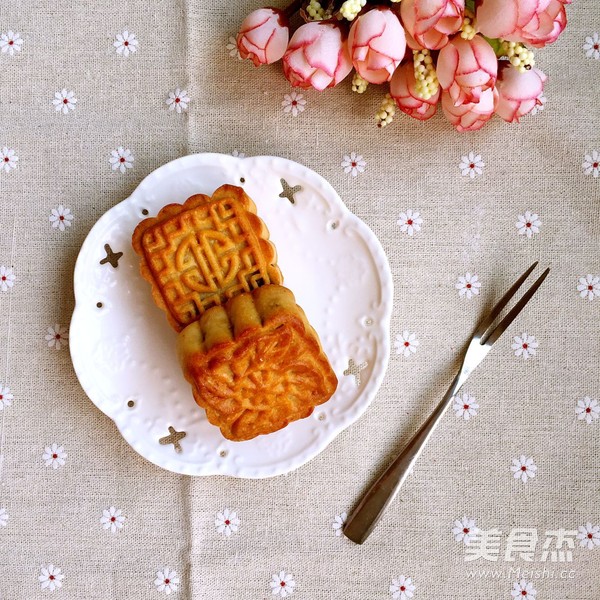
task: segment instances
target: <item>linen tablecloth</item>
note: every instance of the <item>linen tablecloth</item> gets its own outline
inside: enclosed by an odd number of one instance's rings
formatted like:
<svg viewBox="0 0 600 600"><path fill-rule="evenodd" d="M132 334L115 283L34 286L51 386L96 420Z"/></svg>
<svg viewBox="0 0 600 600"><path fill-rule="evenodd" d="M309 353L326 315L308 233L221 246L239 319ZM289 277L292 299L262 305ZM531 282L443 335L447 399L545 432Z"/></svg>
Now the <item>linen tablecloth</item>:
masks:
<svg viewBox="0 0 600 600"><path fill-rule="evenodd" d="M182 598L253 600L291 596L306 600L476 599L595 600L599 597L600 303L600 181L598 177L600 52L596 51L600 12L597 2L581 0L567 7L571 23L557 43L536 53L537 65L548 74L543 106L514 126L496 118L478 133L456 134L441 114L423 124L398 114L391 126L377 130L373 116L385 92L372 86L363 97L352 93L349 80L327 92L293 92L277 65L257 69L239 58L230 41L243 17L262 2L104 0L100 2L25 0L0 5L0 125L0 544L0 598L157 598L169 591ZM257 481L220 477L190 478L163 471L138 456L80 390L67 347L75 259L86 234L104 212L129 195L144 176L166 162L185 154L203 151L283 156L311 167L331 182L350 210L366 222L380 239L391 263L395 289L391 334L394 345L384 385L366 414L311 462L286 476ZM460 393L397 499L364 547L354 545L339 534L346 512L440 399L457 365L458 353L476 323L500 295L534 260L552 268L550 278Z"/></svg>

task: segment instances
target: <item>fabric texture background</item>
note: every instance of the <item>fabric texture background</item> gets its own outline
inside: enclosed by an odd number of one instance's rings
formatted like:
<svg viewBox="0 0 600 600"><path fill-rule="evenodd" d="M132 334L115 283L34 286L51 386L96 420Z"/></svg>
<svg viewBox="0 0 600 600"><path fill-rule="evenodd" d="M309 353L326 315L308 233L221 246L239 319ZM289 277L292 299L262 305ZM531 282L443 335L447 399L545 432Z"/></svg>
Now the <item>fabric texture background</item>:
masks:
<svg viewBox="0 0 600 600"><path fill-rule="evenodd" d="M599 420L589 424L576 418L577 401L586 396L600 400L600 297L588 303L576 291L579 276L600 274L600 179L583 174L583 156L600 149L600 61L585 57L584 39L600 28L600 5L584 0L568 6L569 26L557 43L536 53L537 65L548 74L545 111L511 126L496 118L478 133L456 134L441 114L423 124L398 114L393 124L379 131L372 117L385 92L372 86L363 97L351 93L349 80L324 93L303 92L307 109L296 117L283 111L281 102L291 90L278 65L258 69L228 54L226 43L246 14L261 1L230 2L111 0L92 2L29 0L0 6L0 29L18 31L25 42L17 55L0 54L0 145L16 149L19 168L0 175L0 264L14 268L15 286L0 295L0 384L9 385L15 400L0 413L0 505L10 517L0 532L0 599L9 600L44 598L140 599L161 597L153 583L157 569L174 568L181 581L175 598L261 600L271 597L270 578L282 570L294 574L298 600L385 600L393 577L411 576L417 600L508 599L517 576L507 573L510 567L543 569L545 563L465 563L465 546L452 538L453 522L467 514L483 529L499 528L506 537L513 527L536 528L543 540L544 531L600 523ZM125 443L113 423L93 406L78 385L67 349L49 348L44 338L48 326L67 325L73 308L72 275L77 253L90 228L104 212L129 195L145 175L170 160L192 152L231 152L237 149L247 155L277 155L300 162L328 179L350 209L374 230L389 257L395 284L392 339L405 330L416 333L421 345L409 359L393 351L383 387L365 415L308 464L286 476L258 481L216 477L192 479L163 471L141 458ZM479 414L466 423L449 410L401 493L367 543L360 547L333 533L333 517L349 510L367 485L432 410L457 368L458 354L474 327L501 294L535 259L552 270L548 281L464 388L480 402ZM575 577L533 580L538 599L595 600L598 596L600 547L590 551L576 544L571 564ZM522 454L535 460L538 476L524 484L514 479L509 467ZM539 341L537 355L526 361L515 356L510 343L524 331ZM215 515L226 507L238 513L240 530L228 538L215 530ZM532 239L519 235L514 223L527 209L539 214L543 227ZM454 283L467 272L477 273L482 283L479 297L460 299ZM64 574L62 587L53 592L39 588L40 567L58 565ZM110 170L110 151L120 146L132 149L134 167L123 174ZM419 210L425 222L412 238L400 231L397 217L407 209ZM125 29L139 38L139 50L127 58L117 55L112 41ZM66 116L55 112L51 99L62 88L76 91L77 108ZM484 157L483 175L472 179L462 176L458 163L471 151ZM114 534L101 528L100 516L111 505L127 516L123 529ZM188 91L191 102L186 113L169 112L164 100L177 86ZM53 470L42 461L44 447L56 442L68 453L65 465ZM51 227L47 216L61 203L76 216L64 233ZM352 151L364 156L368 166L356 177L345 174L339 163ZM468 577L468 569L503 568L500 577Z"/></svg>

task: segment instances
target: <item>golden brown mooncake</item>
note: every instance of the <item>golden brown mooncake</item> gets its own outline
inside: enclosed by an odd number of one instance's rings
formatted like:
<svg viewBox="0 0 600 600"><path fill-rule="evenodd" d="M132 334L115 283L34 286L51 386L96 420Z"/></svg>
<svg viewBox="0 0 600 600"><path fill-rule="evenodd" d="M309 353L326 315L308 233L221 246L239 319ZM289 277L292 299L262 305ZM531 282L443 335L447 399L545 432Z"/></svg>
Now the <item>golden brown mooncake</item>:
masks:
<svg viewBox="0 0 600 600"><path fill-rule="evenodd" d="M223 185L217 189L211 197L200 194L189 197L183 205L170 204L161 209L156 217L146 219L137 226L132 237L133 249L141 257L140 268L142 276L151 284L153 297L157 305L165 311L171 325L178 331L195 321L210 307L221 305L234 296L270 283L281 284L284 278L276 264L276 249L268 240L269 233L263 221L257 216L255 204L239 186Z"/></svg>
<svg viewBox="0 0 600 600"><path fill-rule="evenodd" d="M224 305L208 309L199 320L185 328L178 336L178 355L186 379L191 383L195 400L206 411L209 422L219 427L224 437L234 441L246 440L282 429L294 420L308 417L316 406L326 402L336 390L337 379L321 346L317 333L310 325L303 311L296 303L293 293L280 285L266 285L251 292L236 296Z"/></svg>

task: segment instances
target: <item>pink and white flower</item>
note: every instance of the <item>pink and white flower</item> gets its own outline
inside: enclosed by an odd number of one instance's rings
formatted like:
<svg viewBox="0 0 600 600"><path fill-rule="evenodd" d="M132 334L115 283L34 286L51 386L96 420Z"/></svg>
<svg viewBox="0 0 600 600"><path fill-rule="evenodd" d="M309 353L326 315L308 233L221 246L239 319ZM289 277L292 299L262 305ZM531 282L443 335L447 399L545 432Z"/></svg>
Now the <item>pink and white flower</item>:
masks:
<svg viewBox="0 0 600 600"><path fill-rule="evenodd" d="M578 533L576 537L580 540L580 546L591 550L600 545L600 526L596 525L593 525L589 522L582 526L578 526Z"/></svg>
<svg viewBox="0 0 600 600"><path fill-rule="evenodd" d="M284 113L290 114L295 117L305 110L306 101L303 95L294 91L289 94L285 94L283 100L281 104L283 108Z"/></svg>
<svg viewBox="0 0 600 600"><path fill-rule="evenodd" d="M8 289L13 287L15 282L16 278L13 271L13 268L0 265L0 291L4 292L8 291Z"/></svg>
<svg viewBox="0 0 600 600"><path fill-rule="evenodd" d="M430 98L426 100L420 97L416 90L416 82L414 74L414 67L411 61L406 63L397 68L390 82L390 93L399 109L406 114L418 120L426 120L434 116L437 110L437 105L441 91L440 89Z"/></svg>
<svg viewBox="0 0 600 600"><path fill-rule="evenodd" d="M528 114L541 103L539 98L543 91L544 83L547 78L543 72L535 68L521 73L507 61L500 61L501 65L498 73L497 88L499 96L496 112L501 118L508 122L518 122L520 118Z"/></svg>
<svg viewBox="0 0 600 600"><path fill-rule="evenodd" d="M335 516L332 525L334 531L336 536L340 537L342 535L344 526L345 526L347 518L347 512L343 512L340 514Z"/></svg>
<svg viewBox="0 0 600 600"><path fill-rule="evenodd" d="M526 235L529 239L535 234L539 233L542 223L537 214L530 211L525 211L523 215L518 215L518 220L515 225L520 235Z"/></svg>
<svg viewBox="0 0 600 600"><path fill-rule="evenodd" d="M270 584L272 595L284 598L293 594L296 583L294 579L293 575L289 574L282 570L277 574L273 574Z"/></svg>
<svg viewBox="0 0 600 600"><path fill-rule="evenodd" d="M592 35L585 38L585 42L583 46L583 50L584 49L588 58L600 59L600 36L596 31Z"/></svg>
<svg viewBox="0 0 600 600"><path fill-rule="evenodd" d="M456 36L446 46L441 49L438 58L436 71L439 82L444 91L448 92L454 106L482 102L484 91L493 90L496 83L498 67L498 61L494 50L483 37L476 35L472 40L466 40Z"/></svg>
<svg viewBox="0 0 600 600"><path fill-rule="evenodd" d="M0 168L7 172L7 173L17 168L17 163L19 159L14 150L5 146L0 150Z"/></svg>
<svg viewBox="0 0 600 600"><path fill-rule="evenodd" d="M185 89L177 88L173 91L170 91L168 97L165 102L171 111L173 110L179 114L187 110L190 100Z"/></svg>
<svg viewBox="0 0 600 600"><path fill-rule="evenodd" d="M0 508L0 527L6 527L8 523L9 518L9 514L7 512L5 508Z"/></svg>
<svg viewBox="0 0 600 600"><path fill-rule="evenodd" d="M600 297L600 276L596 276L589 274L584 277L580 277L578 281L577 290L579 293L581 298L591 301L596 297Z"/></svg>
<svg viewBox="0 0 600 600"><path fill-rule="evenodd" d="M498 93L496 89L489 89L482 92L479 102L462 104L457 106L447 90L443 92L441 98L442 109L446 117L458 132L475 131L481 129L493 116L498 100Z"/></svg>
<svg viewBox="0 0 600 600"><path fill-rule="evenodd" d="M485 167L485 163L480 155L470 151L467 156L462 156L459 168L463 176L467 176L473 179L483 173L483 167Z"/></svg>
<svg viewBox="0 0 600 600"><path fill-rule="evenodd" d="M346 174L351 174L354 178L360 173L364 172L367 164L362 155L357 154L353 152L348 155L344 155L341 166Z"/></svg>
<svg viewBox="0 0 600 600"><path fill-rule="evenodd" d="M63 205L59 205L58 207L51 210L51 214L49 216L49 220L53 228L57 228L61 231L64 231L66 227L71 227L74 216L71 212L69 208L65 208Z"/></svg>
<svg viewBox="0 0 600 600"><path fill-rule="evenodd" d="M100 518L100 522L105 530L110 529L111 533L115 533L119 530L123 528L126 517L122 515L122 509L116 509L113 505L107 509L103 510L102 518Z"/></svg>
<svg viewBox="0 0 600 600"><path fill-rule="evenodd" d="M154 584L158 592L164 592L167 596L177 591L180 580L176 571L164 566L164 568L156 572L156 577L154 581Z"/></svg>
<svg viewBox="0 0 600 600"><path fill-rule="evenodd" d="M283 69L286 77L294 87L308 88L312 87L320 91L336 85L346 77L352 69L352 63L346 42L341 27L333 23L311 22L305 24L298 28L292 37L283 58Z"/></svg>
<svg viewBox="0 0 600 600"><path fill-rule="evenodd" d="M402 355L405 357L409 357L416 352L418 347L420 343L417 338L415 333L410 333L407 329L401 333L403 334L398 334L394 343L397 353Z"/></svg>
<svg viewBox="0 0 600 600"><path fill-rule="evenodd" d="M261 8L250 13L243 22L237 35L237 47L242 58L252 60L255 66L274 63L283 57L289 40L289 28L288 21L282 11L274 8Z"/></svg>
<svg viewBox="0 0 600 600"><path fill-rule="evenodd" d="M450 36L458 31L463 23L465 6L464 0L404 0L400 3L402 22L408 34L407 39L409 46L415 50L425 48L433 50L439 50L447 44Z"/></svg>
<svg viewBox="0 0 600 600"><path fill-rule="evenodd" d="M514 341L511 346L514 351L515 356L520 357L526 360L530 357L535 355L539 345L535 337L524 332L521 336L515 336Z"/></svg>
<svg viewBox="0 0 600 600"><path fill-rule="evenodd" d="M535 589L532 584L524 580L520 580L522 581L514 583L513 588L511 592L511 596L516 599L523 600L534 600L537 593Z"/></svg>
<svg viewBox="0 0 600 600"><path fill-rule="evenodd" d="M75 110L75 106L78 101L73 91L69 91L64 87L60 92L56 92L54 98L52 102L55 107L55 112L61 112L66 115L71 111Z"/></svg>
<svg viewBox="0 0 600 600"><path fill-rule="evenodd" d="M47 589L51 592L58 588L62 587L62 580L64 579L64 575L59 567L55 567L52 563L44 567L41 568L41 573L38 579L41 585L41 589Z"/></svg>
<svg viewBox="0 0 600 600"><path fill-rule="evenodd" d="M409 209L405 212L400 213L397 223L400 227L401 232L405 233L409 236L411 236L416 232L420 231L423 220L420 216L420 213Z"/></svg>
<svg viewBox="0 0 600 600"><path fill-rule="evenodd" d="M125 173L129 169L133 168L133 163L135 158L131 151L121 146L116 149L111 151L111 155L109 159L109 162L113 171L119 170L121 173Z"/></svg>
<svg viewBox="0 0 600 600"><path fill-rule="evenodd" d="M416 587L413 583L411 578L403 575L393 579L392 580L389 590L393 600L410 600L413 598Z"/></svg>
<svg viewBox="0 0 600 600"><path fill-rule="evenodd" d="M53 347L57 350L60 350L63 345L67 344L69 335L68 334L68 330L64 328L59 324L55 324L54 327L51 326L47 328L47 333L45 339L49 347Z"/></svg>
<svg viewBox="0 0 600 600"><path fill-rule="evenodd" d="M390 81L394 72L403 58L406 50L406 43L404 30L396 14L387 7L375 7L356 19L351 27L348 39L348 45L354 67L361 77L370 83L381 84Z"/></svg>
<svg viewBox="0 0 600 600"><path fill-rule="evenodd" d="M583 161L582 166L586 175L593 175L594 178L598 178L600 175L600 152L593 150L590 155L586 154Z"/></svg>
<svg viewBox="0 0 600 600"><path fill-rule="evenodd" d="M591 424L595 420L600 419L600 405L597 400L591 398L587 396L582 399L577 401L577 406L575 410L577 415L577 420L585 420L587 424Z"/></svg>
<svg viewBox="0 0 600 600"><path fill-rule="evenodd" d="M4 385L0 383L0 411L4 410L3 409L12 405L12 401L14 397L9 387Z"/></svg>
<svg viewBox="0 0 600 600"><path fill-rule="evenodd" d="M455 286L461 298L465 297L470 300L473 296L477 296L480 292L481 284L477 275L467 272L464 276L460 276Z"/></svg>
<svg viewBox="0 0 600 600"><path fill-rule="evenodd" d="M227 537L231 536L231 534L237 532L240 524L240 520L235 511L231 511L226 508L221 512L217 513L214 523L216 528L219 533L223 534Z"/></svg>
<svg viewBox="0 0 600 600"><path fill-rule="evenodd" d="M5 33L0 34L0 49L2 53L8 53L11 57L22 50L23 39L21 38L20 34L10 30Z"/></svg>
<svg viewBox="0 0 600 600"><path fill-rule="evenodd" d="M458 395L454 397L453 408L458 419L459 417L466 421L478 414L476 410L480 407L475 398L467 393L464 393L462 396Z"/></svg>
<svg viewBox="0 0 600 600"><path fill-rule="evenodd" d="M534 478L536 475L537 467L532 458L528 458L522 454L518 459L513 459L512 463L511 470L515 479L520 479L523 483L527 482L529 478Z"/></svg>
<svg viewBox="0 0 600 600"><path fill-rule="evenodd" d="M123 57L127 57L137 51L139 43L134 33L133 33L126 30L121 33L116 35L113 45L116 49L116 53L123 56Z"/></svg>
<svg viewBox="0 0 600 600"><path fill-rule="evenodd" d="M480 32L490 38L500 38L510 41L527 43L535 47L542 47L555 41L563 31L567 23L566 13L564 4L570 3L572 0L480 0L477 7L477 25Z"/></svg>
<svg viewBox="0 0 600 600"><path fill-rule="evenodd" d="M51 466L55 470L64 465L68 454L64 451L64 447L59 445L55 443L52 443L51 446L46 446L44 452L42 456L46 466Z"/></svg>
<svg viewBox="0 0 600 600"><path fill-rule="evenodd" d="M465 516L460 520L455 520L452 531L455 541L462 542L466 545L470 543L472 538L479 530L476 525L475 520Z"/></svg>

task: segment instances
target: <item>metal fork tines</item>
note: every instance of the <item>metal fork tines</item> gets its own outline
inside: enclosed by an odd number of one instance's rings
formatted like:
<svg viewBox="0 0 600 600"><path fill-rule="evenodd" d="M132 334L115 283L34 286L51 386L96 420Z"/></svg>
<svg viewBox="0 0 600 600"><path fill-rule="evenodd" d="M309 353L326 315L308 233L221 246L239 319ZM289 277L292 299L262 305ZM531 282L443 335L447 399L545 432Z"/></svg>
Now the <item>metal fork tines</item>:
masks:
<svg viewBox="0 0 600 600"><path fill-rule="evenodd" d="M458 373L441 401L393 462L366 493L349 517L343 531L347 537L360 545L366 540L381 517L388 505L392 502L430 437L449 406L453 398L474 370L488 354L493 345L523 309L544 281L551 269L547 268L514 306L494 328L493 324L538 264L536 261L513 285L503 296L479 325L471 338Z"/></svg>

